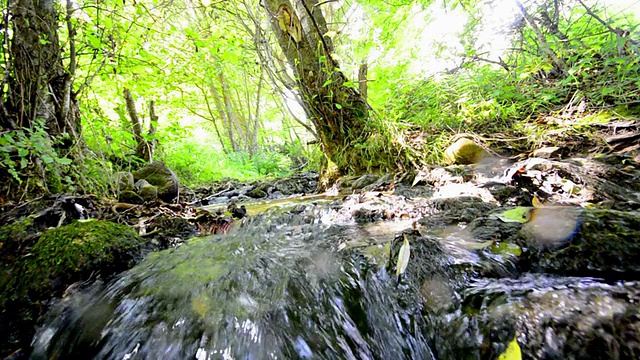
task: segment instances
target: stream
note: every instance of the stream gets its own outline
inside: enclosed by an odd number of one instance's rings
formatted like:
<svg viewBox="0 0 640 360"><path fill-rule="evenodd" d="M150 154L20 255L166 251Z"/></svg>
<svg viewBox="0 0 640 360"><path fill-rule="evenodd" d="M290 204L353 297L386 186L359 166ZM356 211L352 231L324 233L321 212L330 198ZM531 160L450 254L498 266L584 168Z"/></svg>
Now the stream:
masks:
<svg viewBox="0 0 640 360"><path fill-rule="evenodd" d="M421 331L427 321L419 316L420 308L407 309L401 299L409 295L385 271L353 252L337 252L336 244L352 240L372 241L371 234L357 225L332 223L332 210L326 206L299 205L267 212L252 218L232 234L196 239L175 249L153 254L107 287L97 284L89 290L63 301L59 313L52 315L53 321L38 332L33 358L168 359L232 359L342 358L355 359L394 358L433 358L430 346Z"/></svg>
<svg viewBox="0 0 640 360"><path fill-rule="evenodd" d="M516 339L525 359L631 359L640 357L640 286L638 282L638 211L607 210L593 212L574 207L550 207L547 213L534 208L526 224L505 222L494 215L505 209L473 197L438 198L431 187L406 187L404 191L412 196L376 192L329 198L315 197L262 205L227 234L195 238L175 248L149 254L140 264L107 283L96 282L54 303L33 341L32 359L438 359L496 359ZM614 251L605 246L594 252L589 235L599 231L617 231L629 247L618 241ZM400 248L409 242L411 253L405 273L397 272ZM534 241L522 236L527 226L541 232ZM546 229L561 227L557 219L566 227L549 235Z"/></svg>

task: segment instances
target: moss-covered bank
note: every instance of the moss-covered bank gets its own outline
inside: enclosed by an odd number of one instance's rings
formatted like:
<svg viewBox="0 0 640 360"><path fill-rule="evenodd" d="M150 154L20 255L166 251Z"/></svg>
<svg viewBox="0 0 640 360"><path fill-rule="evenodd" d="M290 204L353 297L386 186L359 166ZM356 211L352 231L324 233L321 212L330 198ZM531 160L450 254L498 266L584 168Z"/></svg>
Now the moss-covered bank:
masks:
<svg viewBox="0 0 640 360"><path fill-rule="evenodd" d="M22 261L17 261L12 264L3 264L2 280L0 284L0 295L3 301L10 299L14 300L26 295L33 299L52 295L74 282L86 279L92 274L107 275L133 265L134 258L142 243L137 233L130 227L106 221L88 221L84 222L75 222L69 225L46 231L31 248ZM28 219L9 226L7 230L0 232L3 235L15 235L15 228L28 226ZM12 244L12 239L6 238L1 242Z"/></svg>
<svg viewBox="0 0 640 360"><path fill-rule="evenodd" d="M41 235L33 231L33 215L12 224L0 227L0 303L3 310L0 314L0 336L2 340L2 347L17 348L25 345L20 343L32 335L34 323L50 298L61 295L73 283L101 277L107 277L133 266L143 242L136 231L127 226L111 222L95 220L79 221L57 228L44 231Z"/></svg>

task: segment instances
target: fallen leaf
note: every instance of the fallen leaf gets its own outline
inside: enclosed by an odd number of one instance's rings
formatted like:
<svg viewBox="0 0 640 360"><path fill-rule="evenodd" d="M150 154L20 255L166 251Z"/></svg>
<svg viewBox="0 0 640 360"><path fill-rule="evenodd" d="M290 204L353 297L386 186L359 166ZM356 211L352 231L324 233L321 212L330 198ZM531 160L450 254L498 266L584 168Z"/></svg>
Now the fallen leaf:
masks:
<svg viewBox="0 0 640 360"><path fill-rule="evenodd" d="M533 199L532 200L532 206L535 208L540 208L544 206L540 200L539 200L537 196L534 195Z"/></svg>
<svg viewBox="0 0 640 360"><path fill-rule="evenodd" d="M510 343L509 343L505 352L499 356L498 360L521 360L522 358L521 348L517 342L517 334Z"/></svg>
<svg viewBox="0 0 640 360"><path fill-rule="evenodd" d="M406 235L403 235L404 239L403 245L401 247L399 252L398 257L396 268L396 276L400 277L399 276L404 273L408 265L409 260L410 256L410 245Z"/></svg>
<svg viewBox="0 0 640 360"><path fill-rule="evenodd" d="M514 222L525 223L529 220L531 209L530 207L518 207L513 209L507 210L499 214L495 215L496 217L504 222Z"/></svg>

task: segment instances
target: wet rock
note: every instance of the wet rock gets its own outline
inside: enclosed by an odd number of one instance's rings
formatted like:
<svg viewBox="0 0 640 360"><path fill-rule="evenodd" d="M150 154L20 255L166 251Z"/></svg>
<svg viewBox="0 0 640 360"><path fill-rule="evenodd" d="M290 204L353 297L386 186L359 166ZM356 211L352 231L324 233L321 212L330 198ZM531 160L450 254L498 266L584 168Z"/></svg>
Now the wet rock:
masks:
<svg viewBox="0 0 640 360"><path fill-rule="evenodd" d="M352 190L358 190L362 189L368 185L370 185L376 182L379 178L378 176L371 174L366 174L356 179L351 185Z"/></svg>
<svg viewBox="0 0 640 360"><path fill-rule="evenodd" d="M305 172L305 173L287 178L278 180L273 184L274 190L270 195L271 198L278 198L284 196L299 194L310 194L315 192L318 186L318 175L315 173Z"/></svg>
<svg viewBox="0 0 640 360"><path fill-rule="evenodd" d="M450 284L450 279L446 278L442 275L436 274L424 280L420 287L420 294L424 301L425 305L429 307L430 311L437 313L442 313L451 309L454 308L458 300L457 295Z"/></svg>
<svg viewBox="0 0 640 360"><path fill-rule="evenodd" d="M267 192L266 192L260 188L256 187L247 192L246 195L252 198L264 198L268 196Z"/></svg>
<svg viewBox="0 0 640 360"><path fill-rule="evenodd" d="M358 179L360 177L353 175L347 175L340 177L336 182L336 186L340 189L350 189L352 186L354 181Z"/></svg>
<svg viewBox="0 0 640 360"><path fill-rule="evenodd" d="M544 148L540 148L533 151L532 156L535 157L543 158L548 159L559 157L561 154L561 150L563 150L559 147L542 147Z"/></svg>
<svg viewBox="0 0 640 360"><path fill-rule="evenodd" d="M460 138L453 144L448 147L445 151L444 157L447 164L473 164L479 162L486 154L484 149L471 140L466 138Z"/></svg>
<svg viewBox="0 0 640 360"><path fill-rule="evenodd" d="M537 158L534 158L515 163L505 171L504 182L514 186L531 195L535 195L541 200L546 203L564 204L571 203L596 203L619 210L633 210L640 207L640 181L640 171L625 171L593 159L571 159L564 161L554 161Z"/></svg>
<svg viewBox="0 0 640 360"><path fill-rule="evenodd" d="M246 217L247 213L247 210L244 204L239 206L235 203L231 203L227 208L227 209L231 214L234 218L242 219L242 218Z"/></svg>
<svg viewBox="0 0 640 360"><path fill-rule="evenodd" d="M489 192L498 203L503 206L509 206L526 205L531 204L532 195L524 191L520 188L513 186L497 182L493 182L482 186L484 188L488 190Z"/></svg>
<svg viewBox="0 0 640 360"><path fill-rule="evenodd" d="M123 171L124 172L118 172L114 174L114 179L117 186L118 192L127 191L133 191L134 187L134 177L132 173Z"/></svg>
<svg viewBox="0 0 640 360"><path fill-rule="evenodd" d="M430 211L429 215L419 220L420 225L429 228L434 228L462 223L469 223L476 219L481 217L498 207L497 205L485 202L481 198L475 197L455 197L451 198L436 199L429 201L429 205Z"/></svg>
<svg viewBox="0 0 640 360"><path fill-rule="evenodd" d="M385 211L382 209L374 209L360 208L353 212L353 216L354 220L358 223L365 223L378 221L383 219L385 215Z"/></svg>
<svg viewBox="0 0 640 360"><path fill-rule="evenodd" d="M263 198L267 197L272 190L273 190L271 185L267 182L263 182L255 185L249 190L246 192L246 196L253 198Z"/></svg>
<svg viewBox="0 0 640 360"><path fill-rule="evenodd" d="M512 243L522 243L523 236L521 232L522 224L511 222L505 222L493 216L482 216L477 218L469 224L468 228L474 238L483 241L495 239Z"/></svg>
<svg viewBox="0 0 640 360"><path fill-rule="evenodd" d="M0 314L0 346L4 352L9 341L13 349L19 348L28 349L30 338L33 334L35 322L46 307L46 300L62 294L68 286L78 281L85 281L99 277L108 277L117 272L132 266L139 252L142 241L135 231L130 227L110 222L93 220L86 222L77 222L44 232L41 236L35 236L36 241L23 239L22 246L29 246L28 253L17 261L5 262L0 263L0 306L3 310ZM40 221L36 217L21 225L24 229L34 226L33 220ZM8 244L1 239L2 244Z"/></svg>
<svg viewBox="0 0 640 360"><path fill-rule="evenodd" d="M133 174L135 181L142 179L157 187L158 193L158 198L166 202L170 202L178 197L179 183L178 179L175 173L168 168L163 162L156 161L138 170Z"/></svg>
<svg viewBox="0 0 640 360"><path fill-rule="evenodd" d="M376 181L371 184L367 185L363 188L366 192L367 191L386 190L394 181L394 175L392 174L385 174L377 179Z"/></svg>
<svg viewBox="0 0 640 360"><path fill-rule="evenodd" d="M415 186L413 187L402 184L396 185L393 192L394 194L408 198L419 198L417 197L425 198L430 196L433 194L433 190L431 187L423 186Z"/></svg>
<svg viewBox="0 0 640 360"><path fill-rule="evenodd" d="M625 278L637 278L640 274L640 244L640 213L609 210L584 209L579 216L579 228L574 236L562 248L553 250L540 250L537 239L532 240L530 236L525 237L525 246L529 243L529 251L524 253L533 270L572 275L578 275L597 276L616 279ZM535 246L530 246L533 240Z"/></svg>
<svg viewBox="0 0 640 360"><path fill-rule="evenodd" d="M451 284L457 280L453 274L451 264L438 239L428 236L422 236L417 230L406 230L395 237L390 246L389 262L386 269L392 274L396 274L397 267L400 250L406 237L410 246L410 258L407 266L405 272L406 277L414 284L421 286L427 281L431 281L435 278Z"/></svg>
<svg viewBox="0 0 640 360"><path fill-rule="evenodd" d="M515 337L521 347L524 359L636 359L640 351L640 318L639 313L640 287L637 282L606 285L587 278L576 278L558 279L526 276L520 279L482 280L473 284L466 294L466 307L473 307L474 302L480 306L479 322L486 352L482 358L495 358L505 350L508 343Z"/></svg>

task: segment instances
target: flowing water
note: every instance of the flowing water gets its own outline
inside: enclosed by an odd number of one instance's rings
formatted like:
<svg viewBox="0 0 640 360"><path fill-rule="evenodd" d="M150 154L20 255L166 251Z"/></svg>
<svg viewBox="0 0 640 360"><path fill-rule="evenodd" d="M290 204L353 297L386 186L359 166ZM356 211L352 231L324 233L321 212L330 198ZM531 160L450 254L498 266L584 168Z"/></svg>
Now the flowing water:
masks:
<svg viewBox="0 0 640 360"><path fill-rule="evenodd" d="M474 228L454 219L446 227L411 230L412 220L357 222L341 211L347 202L313 198L306 202L294 201L277 202L275 207L245 219L228 234L193 239L173 249L149 254L139 265L106 284L98 282L57 302L34 338L31 359L427 359L496 359L517 336L528 359L558 359L567 354L584 354L570 358L602 358L619 359L634 358L635 342L621 343L620 338L637 339L639 335L628 329L640 328L640 285L636 282L606 283L596 278L563 276L543 273L520 273L516 262L522 249L513 243L490 241L500 235L505 241L514 228L488 216ZM440 203L461 210L459 219L488 212L480 200L470 203L466 200ZM412 244L407 273L397 277L395 261L404 238ZM432 218L431 223L450 218L451 214ZM539 216L539 221L558 217L556 208L553 216ZM561 232L563 236L574 236L574 230ZM409 203L395 204L405 209Z"/></svg>
<svg viewBox="0 0 640 360"><path fill-rule="evenodd" d="M295 358L396 359L406 358L431 359L433 355L422 330L428 324L420 315L419 303L408 306L407 298L415 298L381 267L354 251L337 251L338 244L355 241L373 242L384 234L354 224L334 222L335 211L326 206L299 205L286 209L273 210L251 218L232 234L195 239L177 248L152 254L136 267L106 286L96 284L88 290L65 299L50 313L51 320L37 333L32 358L65 359L73 358L126 359L287 359Z"/></svg>

